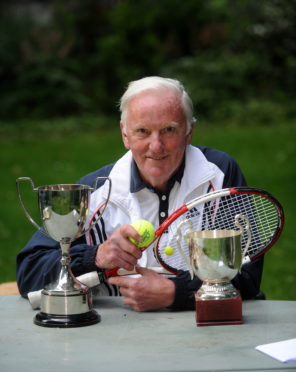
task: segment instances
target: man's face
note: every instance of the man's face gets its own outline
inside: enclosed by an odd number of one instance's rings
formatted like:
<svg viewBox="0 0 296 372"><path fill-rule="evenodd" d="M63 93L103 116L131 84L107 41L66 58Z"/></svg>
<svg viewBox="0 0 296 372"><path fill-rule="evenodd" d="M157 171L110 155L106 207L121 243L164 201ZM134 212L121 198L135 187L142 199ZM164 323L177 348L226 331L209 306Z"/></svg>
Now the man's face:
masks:
<svg viewBox="0 0 296 372"><path fill-rule="evenodd" d="M174 91L161 89L163 90L155 90L145 91L137 95L131 99L128 105L126 124L124 129L121 122L121 128L124 144L126 148L131 150L136 163L143 179L154 187L164 191L168 180L178 168L182 161L186 145L190 143L191 139L191 132L186 135L187 130L186 121L181 105L180 97Z"/></svg>

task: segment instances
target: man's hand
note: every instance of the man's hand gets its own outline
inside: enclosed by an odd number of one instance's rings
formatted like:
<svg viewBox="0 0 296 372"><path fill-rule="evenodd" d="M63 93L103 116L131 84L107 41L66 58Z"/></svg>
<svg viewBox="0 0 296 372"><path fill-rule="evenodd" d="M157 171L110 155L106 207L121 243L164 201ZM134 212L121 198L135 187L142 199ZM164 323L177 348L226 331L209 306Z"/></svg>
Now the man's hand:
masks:
<svg viewBox="0 0 296 372"><path fill-rule="evenodd" d="M95 263L98 268L109 269L116 267L120 267L130 271L134 269L138 259L142 256L142 252L140 248L134 245L128 238L131 237L137 241L141 241L141 237L131 225L126 224L115 230L107 240L99 246L95 259Z"/></svg>
<svg viewBox="0 0 296 372"><path fill-rule="evenodd" d="M123 302L134 310L137 311L147 311L154 310L169 306L173 303L175 295L175 286L173 281L163 277L151 270L141 267L136 267L137 272L143 276L137 278L117 277L113 277L108 280L108 283L119 286L121 294L124 296Z"/></svg>

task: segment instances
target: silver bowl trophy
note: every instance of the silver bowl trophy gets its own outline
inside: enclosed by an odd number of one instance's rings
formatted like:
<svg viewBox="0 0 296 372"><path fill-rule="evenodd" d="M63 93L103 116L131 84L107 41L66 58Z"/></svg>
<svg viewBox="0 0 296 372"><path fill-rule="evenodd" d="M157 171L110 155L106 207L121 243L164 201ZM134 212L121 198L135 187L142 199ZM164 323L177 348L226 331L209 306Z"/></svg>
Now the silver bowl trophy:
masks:
<svg viewBox="0 0 296 372"><path fill-rule="evenodd" d="M61 251L61 269L58 277L54 282L49 284L42 290L40 312L35 315L34 322L35 324L46 327L75 327L86 326L100 322L100 316L92 307L92 297L91 290L76 279L71 270L70 263L70 246L72 242L90 230L98 221L102 216L110 197L111 187L111 180L107 177L100 177L96 178L94 187L76 184L60 184L43 186L35 188L32 179L28 177L21 177L16 180L18 194L21 205L26 215L30 221L38 230L60 243ZM107 200L100 214L100 217L84 231L84 226L87 220L89 203L91 192L97 188L97 184L99 180L108 180L109 186ZM43 221L43 227L39 226L30 215L25 206L21 197L20 184L23 181L30 181L33 191L38 193L39 212Z"/></svg>
<svg viewBox="0 0 296 372"><path fill-rule="evenodd" d="M242 324L242 299L239 291L232 285L231 281L237 274L240 270L251 240L251 233L247 216L239 214L235 218L235 223L239 230L208 230L193 232L190 220L186 220L180 223L178 227L177 246L179 251L185 259L192 278L195 276L204 282L199 290L195 293L196 315L196 322L197 326L209 325ZM185 255L180 242L182 238L181 228L186 224L190 225L185 234L185 240L189 250L189 257ZM243 233L247 233L247 240L243 253L241 241Z"/></svg>

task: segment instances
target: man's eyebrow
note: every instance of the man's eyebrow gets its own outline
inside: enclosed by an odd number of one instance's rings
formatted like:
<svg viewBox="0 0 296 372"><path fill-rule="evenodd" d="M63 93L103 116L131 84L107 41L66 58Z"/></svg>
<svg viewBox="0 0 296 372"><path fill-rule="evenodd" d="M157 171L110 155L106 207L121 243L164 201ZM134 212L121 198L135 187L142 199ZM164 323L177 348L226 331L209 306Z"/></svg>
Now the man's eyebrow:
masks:
<svg viewBox="0 0 296 372"><path fill-rule="evenodd" d="M169 122L165 122L160 125L160 129L163 128L167 127L168 126L174 126L176 127L181 125L181 123L173 121ZM144 124L139 122L134 124L134 130L141 128L146 128L147 126L147 124Z"/></svg>
<svg viewBox="0 0 296 372"><path fill-rule="evenodd" d="M164 124L167 125L171 125L178 126L181 124L178 122L171 121L173 122L168 122Z"/></svg>
<svg viewBox="0 0 296 372"><path fill-rule="evenodd" d="M163 123L161 127L165 128L169 126L174 127L180 127L181 125L181 123L172 121L173 122L167 122Z"/></svg>
<svg viewBox="0 0 296 372"><path fill-rule="evenodd" d="M142 128L146 126L145 125L141 123L135 123L134 125L134 129Z"/></svg>

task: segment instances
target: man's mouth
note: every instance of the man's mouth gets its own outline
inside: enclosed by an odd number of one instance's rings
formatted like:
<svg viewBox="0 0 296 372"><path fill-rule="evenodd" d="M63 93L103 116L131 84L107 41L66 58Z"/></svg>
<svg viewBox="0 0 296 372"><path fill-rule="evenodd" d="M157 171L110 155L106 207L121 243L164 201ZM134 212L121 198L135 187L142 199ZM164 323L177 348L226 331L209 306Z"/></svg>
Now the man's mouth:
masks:
<svg viewBox="0 0 296 372"><path fill-rule="evenodd" d="M163 155L165 156L147 156L146 158L150 160L159 161L161 161L167 158L167 155Z"/></svg>

